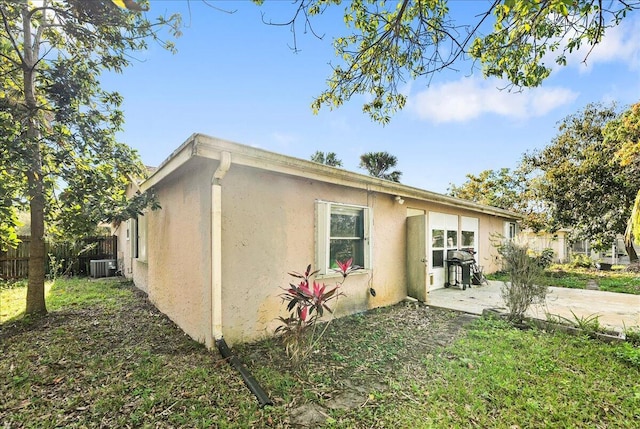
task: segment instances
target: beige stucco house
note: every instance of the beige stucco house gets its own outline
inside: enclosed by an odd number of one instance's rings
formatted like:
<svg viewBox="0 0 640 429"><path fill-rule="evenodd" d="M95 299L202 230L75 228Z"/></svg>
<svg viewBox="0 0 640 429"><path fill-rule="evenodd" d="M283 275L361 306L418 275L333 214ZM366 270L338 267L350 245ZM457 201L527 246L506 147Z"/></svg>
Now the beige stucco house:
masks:
<svg viewBox="0 0 640 429"><path fill-rule="evenodd" d="M216 339L224 338L230 345L271 335L278 324L276 318L287 314L279 296L292 279L287 272L304 270L309 263L320 270L319 280L331 285L340 279L331 269L335 259L353 258L363 269L347 278L335 308L338 316L396 303L411 295L428 302L429 291L444 286L447 249L473 248L486 272L494 271L496 254L489 240L494 234L509 231L518 217L513 213L344 170L202 135L196 133L183 144L145 181L137 186L143 191L154 187L162 207L121 225L117 232L119 239L119 261L122 272L147 293L151 301L193 338L212 347Z"/></svg>
<svg viewBox="0 0 640 429"><path fill-rule="evenodd" d="M570 229L561 229L553 233L545 232L546 231L535 232L531 230L523 230L518 233L518 240L527 244L529 248L536 252L541 252L546 249L552 249L554 253L554 262L561 263L565 263L569 261L571 256L571 242L569 238Z"/></svg>
<svg viewBox="0 0 640 429"><path fill-rule="evenodd" d="M529 230L518 231L517 238L520 242L526 243L533 251L540 252L548 248L553 250L554 254L554 262L559 263L567 263L571 261L574 255L583 254L588 256L596 262L615 264L629 264L629 257L626 252L625 248L623 235L618 235L615 241L604 251L599 252L592 249L588 240L571 240L571 229L564 228L552 233L544 231L536 232ZM634 243L633 245L636 253L640 252L640 247Z"/></svg>

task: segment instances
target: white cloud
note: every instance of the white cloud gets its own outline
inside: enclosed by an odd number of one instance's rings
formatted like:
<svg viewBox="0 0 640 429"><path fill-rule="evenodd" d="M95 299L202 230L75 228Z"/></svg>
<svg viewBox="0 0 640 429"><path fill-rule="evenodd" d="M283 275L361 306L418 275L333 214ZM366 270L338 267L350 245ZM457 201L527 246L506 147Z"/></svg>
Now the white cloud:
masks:
<svg viewBox="0 0 640 429"><path fill-rule="evenodd" d="M437 85L433 85L427 89L409 97L408 108L416 114L421 119L437 123L452 122L463 122L477 118L484 114L490 113L512 118L522 119L542 116L556 108L572 102L577 98L578 94L568 89L559 87L526 89L521 92L500 90L500 82L494 79L486 80L472 77Z"/></svg>
<svg viewBox="0 0 640 429"><path fill-rule="evenodd" d="M590 72L596 64L603 64L616 62L624 64L631 70L636 70L640 69L640 38L636 36L640 33L640 19L628 18L617 26L607 29L606 33L602 41L593 48L587 43L583 44L580 49L571 53L567 54L567 65L574 67L582 73ZM555 59L556 53L549 55L546 62L550 65ZM554 66L557 70L560 67ZM563 41L562 46L566 43Z"/></svg>
<svg viewBox="0 0 640 429"><path fill-rule="evenodd" d="M595 47L587 60L587 64L593 64L601 62L608 62L619 61L627 64L630 69L637 70L640 68L640 38L637 36L640 31L640 20L636 19L636 21L624 22L618 26L608 30L602 42Z"/></svg>

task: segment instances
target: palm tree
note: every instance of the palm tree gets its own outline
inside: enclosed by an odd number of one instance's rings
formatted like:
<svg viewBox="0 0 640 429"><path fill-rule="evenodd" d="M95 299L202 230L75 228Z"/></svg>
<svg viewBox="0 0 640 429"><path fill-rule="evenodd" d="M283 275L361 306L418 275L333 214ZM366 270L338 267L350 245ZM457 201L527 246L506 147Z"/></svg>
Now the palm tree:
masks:
<svg viewBox="0 0 640 429"><path fill-rule="evenodd" d="M342 160L338 159L336 153L332 152L327 152L327 153L320 151L316 151L310 158L311 161L322 164L335 167L342 167L343 165Z"/></svg>
<svg viewBox="0 0 640 429"><path fill-rule="evenodd" d="M360 156L360 168L367 170L370 175L376 177L390 181L399 182L402 174L401 172L397 170L389 172L388 171L396 166L397 162L397 158L387 152L368 152Z"/></svg>

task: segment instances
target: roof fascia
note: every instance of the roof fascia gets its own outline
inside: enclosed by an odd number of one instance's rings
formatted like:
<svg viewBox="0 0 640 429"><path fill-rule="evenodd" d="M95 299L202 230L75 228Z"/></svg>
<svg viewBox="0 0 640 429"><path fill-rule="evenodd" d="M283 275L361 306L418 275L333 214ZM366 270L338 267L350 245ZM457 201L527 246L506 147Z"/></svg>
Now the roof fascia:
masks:
<svg viewBox="0 0 640 429"><path fill-rule="evenodd" d="M451 207L462 208L508 219L523 219L522 215L502 209L483 205L421 189L318 163L288 156L200 134L194 134L159 166L157 171L140 186L144 190L148 189L162 180L191 158L195 156L209 159L220 160L222 151L231 153L231 163L235 164L318 181L371 191L400 196L405 199L410 198L436 203Z"/></svg>
<svg viewBox="0 0 640 429"><path fill-rule="evenodd" d="M164 179L189 160L195 155L195 147L197 138L197 134L193 134L166 159L161 163L153 174L143 182L140 185L140 190L145 191L151 188Z"/></svg>

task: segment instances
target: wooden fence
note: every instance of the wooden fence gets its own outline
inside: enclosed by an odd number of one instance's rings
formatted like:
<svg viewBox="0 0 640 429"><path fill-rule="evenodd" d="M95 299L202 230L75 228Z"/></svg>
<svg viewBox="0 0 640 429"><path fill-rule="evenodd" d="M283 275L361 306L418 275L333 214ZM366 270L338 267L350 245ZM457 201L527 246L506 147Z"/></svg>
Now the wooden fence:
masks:
<svg viewBox="0 0 640 429"><path fill-rule="evenodd" d="M107 259L117 259L117 236L108 237L91 237L73 242L64 242L46 243L46 252L48 256L45 262L45 273L49 276L55 269L60 273L72 275L89 275L90 260ZM0 252L0 278L5 280L10 279L28 278L28 269L30 236L19 236L22 241L15 249L10 249L6 252Z"/></svg>

